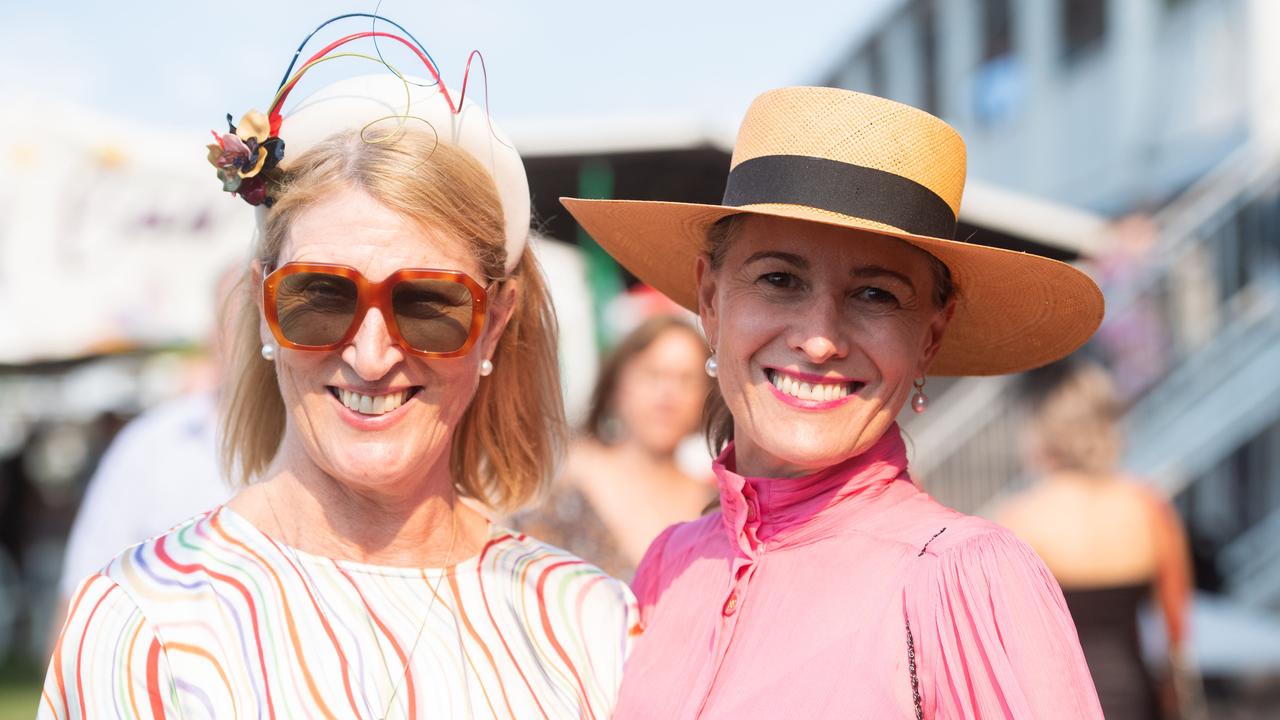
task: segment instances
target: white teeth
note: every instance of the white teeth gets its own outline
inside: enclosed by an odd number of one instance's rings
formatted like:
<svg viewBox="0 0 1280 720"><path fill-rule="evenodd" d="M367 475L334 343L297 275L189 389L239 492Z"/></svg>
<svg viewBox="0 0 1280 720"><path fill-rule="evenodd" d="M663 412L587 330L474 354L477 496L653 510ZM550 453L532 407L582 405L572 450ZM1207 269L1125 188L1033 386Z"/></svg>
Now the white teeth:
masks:
<svg viewBox="0 0 1280 720"><path fill-rule="evenodd" d="M370 396L339 388L338 395L342 404L348 408L361 414L374 415L386 414L399 408L407 400L408 391L400 391L382 395Z"/></svg>
<svg viewBox="0 0 1280 720"><path fill-rule="evenodd" d="M775 371L770 371L767 376L771 383L783 393L802 400L819 401L827 401L843 398L849 395L852 389L852 383L811 383L799 381L791 377Z"/></svg>

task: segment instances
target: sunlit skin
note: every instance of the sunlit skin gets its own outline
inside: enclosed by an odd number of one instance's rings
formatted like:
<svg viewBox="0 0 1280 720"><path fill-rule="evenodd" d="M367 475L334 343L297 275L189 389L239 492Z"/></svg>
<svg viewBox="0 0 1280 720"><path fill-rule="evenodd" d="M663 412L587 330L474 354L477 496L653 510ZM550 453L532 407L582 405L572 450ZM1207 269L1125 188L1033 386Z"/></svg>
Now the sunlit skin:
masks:
<svg viewBox="0 0 1280 720"><path fill-rule="evenodd" d="M626 440L642 447L656 456L671 455L682 440L697 429L707 389L707 379L703 368L706 352L702 342L692 331L673 329L661 334L621 370L614 403L614 410L627 435Z"/></svg>
<svg viewBox="0 0 1280 720"><path fill-rule="evenodd" d="M458 358L426 359L408 354L391 340L381 313L370 309L353 339L342 349L318 352L278 348L274 362L287 417L279 451L260 482L245 492L241 503L250 514L277 513L285 506L294 522L279 522L304 528L309 521L325 523L333 533L301 532L287 539L316 554L409 565L430 554L438 561L452 541L453 480L449 468L451 439L480 382L479 363L490 356L513 308L514 284L508 281L493 293L484 334L469 353ZM376 283L400 268L433 268L464 271L483 285L489 285L463 241L442 228L426 229L386 208L360 189L346 189L302 212L291 226L278 261L348 264ZM332 394L330 388L342 388L371 395L416 388L416 394L402 407L364 428L342 416L349 412ZM483 523L469 514L461 520L465 536ZM264 343L275 341L263 319L260 335ZM276 516L267 516L267 525L275 525Z"/></svg>
<svg viewBox="0 0 1280 720"><path fill-rule="evenodd" d="M709 258L699 259L697 269L700 315L709 341L717 356L719 385L734 419L737 471L754 476L795 477L813 473L868 450L889 428L912 391L913 380L923 375L939 346L954 306L937 307L933 300L934 279L927 253L900 240L848 229L781 218L751 216L738 221L721 266L712 270ZM830 381L848 381L853 392L847 401L807 408L781 399L766 375L766 369L792 375L818 376Z"/></svg>

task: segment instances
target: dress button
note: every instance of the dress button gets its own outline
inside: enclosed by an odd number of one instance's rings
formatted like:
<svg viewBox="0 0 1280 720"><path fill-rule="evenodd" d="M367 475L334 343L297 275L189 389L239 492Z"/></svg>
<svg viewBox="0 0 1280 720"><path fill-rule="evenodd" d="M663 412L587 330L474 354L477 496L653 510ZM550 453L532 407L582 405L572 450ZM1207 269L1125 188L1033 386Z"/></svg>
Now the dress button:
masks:
<svg viewBox="0 0 1280 720"><path fill-rule="evenodd" d="M727 617L733 615L736 610L738 599L738 593L735 591L730 594L723 607L723 615Z"/></svg>

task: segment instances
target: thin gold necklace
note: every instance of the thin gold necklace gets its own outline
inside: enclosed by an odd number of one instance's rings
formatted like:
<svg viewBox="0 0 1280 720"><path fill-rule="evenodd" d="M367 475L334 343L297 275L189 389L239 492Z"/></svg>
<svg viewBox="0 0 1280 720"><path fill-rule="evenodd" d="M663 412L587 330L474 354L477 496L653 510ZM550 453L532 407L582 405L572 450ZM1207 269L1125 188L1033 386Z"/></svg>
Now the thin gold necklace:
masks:
<svg viewBox="0 0 1280 720"><path fill-rule="evenodd" d="M405 659L404 669L398 679L394 679L388 660L380 642L370 612L365 612L365 618L383 663L388 682L394 682L392 692L384 710L379 716L380 720L386 720L398 693L407 678L415 652L432 612L442 581L449 571L457 539L458 519L458 511L455 502L451 504L452 525L450 546L444 564L432 589L432 596L409 651ZM284 537L283 547L286 548L301 572L308 589L314 597L320 598L318 587L310 575L288 538ZM277 528L281 535L285 535L285 530L276 512L269 487L264 486L263 492ZM327 616L318 600L315 607L327 622ZM449 608L456 630L460 635L456 614ZM460 660L465 666L465 656Z"/></svg>

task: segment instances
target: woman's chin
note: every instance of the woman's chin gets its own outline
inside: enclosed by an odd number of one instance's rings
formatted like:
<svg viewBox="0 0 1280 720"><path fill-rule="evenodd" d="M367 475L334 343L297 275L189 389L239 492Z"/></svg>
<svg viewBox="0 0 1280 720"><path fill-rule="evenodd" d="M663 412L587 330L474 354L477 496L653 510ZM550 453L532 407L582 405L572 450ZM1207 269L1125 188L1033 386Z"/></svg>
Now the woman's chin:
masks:
<svg viewBox="0 0 1280 720"><path fill-rule="evenodd" d="M857 429L844 426L839 428L823 425L813 429L792 425L793 432L778 432L776 428L772 432L752 433L748 442L737 441L739 470L743 470L743 462L760 465L765 476L798 476L812 473L843 462L868 450L886 430L891 422L891 417L889 422L883 422L878 419L863 424L860 432L852 432ZM744 438L744 429L738 429L738 438Z"/></svg>
<svg viewBox="0 0 1280 720"><path fill-rule="evenodd" d="M829 443L799 440L791 441L781 438L770 438L748 450L738 443L739 453L737 458L739 471L749 475L774 476L799 476L813 473L841 462L855 454L856 448L852 447L844 448L836 447ZM744 468L744 460L750 467Z"/></svg>
<svg viewBox="0 0 1280 720"><path fill-rule="evenodd" d="M327 455L327 473L344 485L372 489L385 488L389 489L407 482L421 482L424 472L420 463L414 463L407 457L391 448L379 447L370 448L349 447Z"/></svg>

